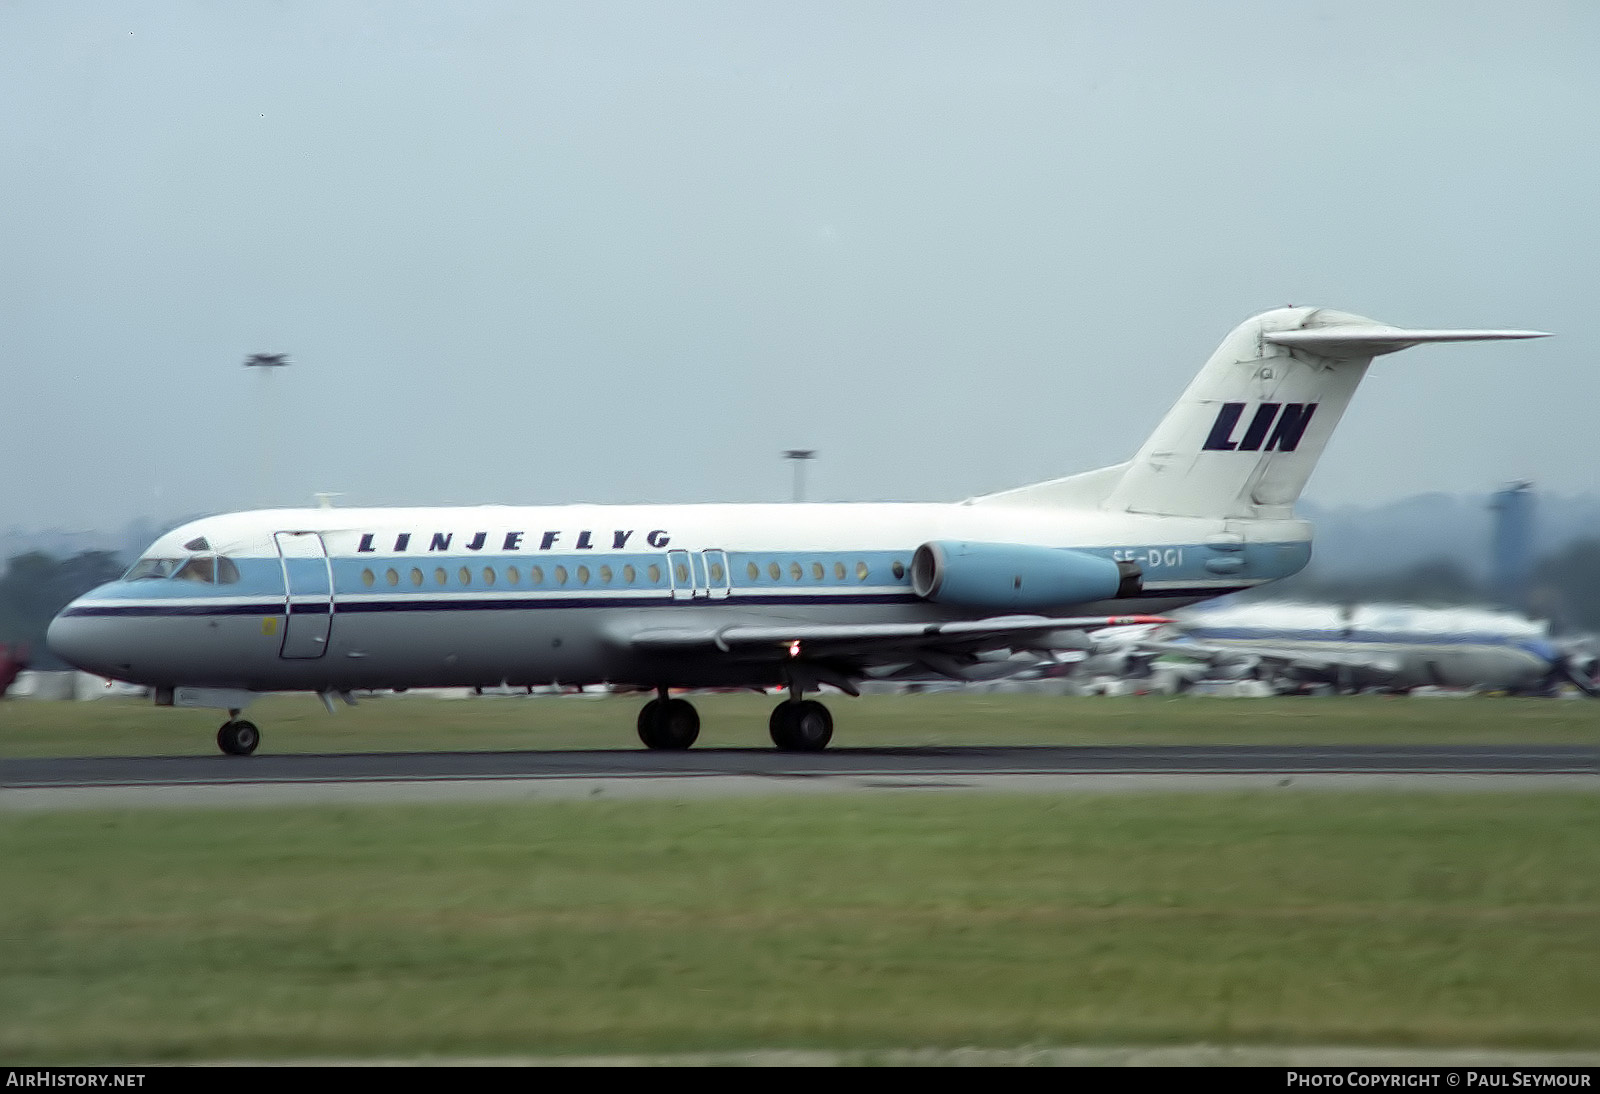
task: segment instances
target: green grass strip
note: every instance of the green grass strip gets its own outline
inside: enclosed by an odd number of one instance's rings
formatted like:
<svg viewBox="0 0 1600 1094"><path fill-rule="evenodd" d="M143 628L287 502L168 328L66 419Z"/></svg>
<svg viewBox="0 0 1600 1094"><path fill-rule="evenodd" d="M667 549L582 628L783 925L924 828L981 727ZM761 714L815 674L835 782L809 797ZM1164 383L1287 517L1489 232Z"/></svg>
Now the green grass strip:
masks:
<svg viewBox="0 0 1600 1094"><path fill-rule="evenodd" d="M0 814L0 1063L535 1055L1076 1044L1313 1044L1600 1048L1600 795L1484 792L1470 795L1425 793L990 795L964 793L698 801Z"/></svg>
<svg viewBox="0 0 1600 1094"><path fill-rule="evenodd" d="M827 696L836 721L835 746L888 746L1259 743L1600 743L1600 701L1481 698L1436 699L1375 696L1266 699L1136 696L1112 698L989 693L944 693L920 695ZM418 696L377 698L329 715L313 695L265 698L245 714L263 730L262 753L639 748L634 724L645 696L491 697L454 701ZM0 702L0 758L38 756L215 754L220 711L154 708L147 702L108 699L90 703ZM754 694L690 695L703 717L699 747L771 747L766 720L777 698Z"/></svg>

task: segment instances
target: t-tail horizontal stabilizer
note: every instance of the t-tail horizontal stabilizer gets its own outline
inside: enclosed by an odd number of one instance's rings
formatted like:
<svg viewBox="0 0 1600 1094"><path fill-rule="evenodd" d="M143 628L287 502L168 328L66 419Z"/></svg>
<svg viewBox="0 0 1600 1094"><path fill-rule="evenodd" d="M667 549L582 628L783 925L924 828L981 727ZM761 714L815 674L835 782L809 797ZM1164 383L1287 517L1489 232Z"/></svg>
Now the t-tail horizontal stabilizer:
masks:
<svg viewBox="0 0 1600 1094"><path fill-rule="evenodd" d="M1265 333L1262 338L1268 343L1307 351L1323 357L1338 358L1372 357L1391 353L1422 344L1485 341L1515 340L1548 337L1548 332L1517 330L1409 330L1384 326L1375 326L1369 329L1345 327L1275 331Z"/></svg>

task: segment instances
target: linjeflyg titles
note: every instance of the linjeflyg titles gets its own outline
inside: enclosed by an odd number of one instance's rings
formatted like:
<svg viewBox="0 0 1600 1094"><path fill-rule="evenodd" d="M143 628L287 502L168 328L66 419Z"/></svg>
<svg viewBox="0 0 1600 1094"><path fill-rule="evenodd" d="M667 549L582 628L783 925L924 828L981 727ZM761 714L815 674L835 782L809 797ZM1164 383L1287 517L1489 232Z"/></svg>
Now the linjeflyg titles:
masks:
<svg viewBox="0 0 1600 1094"><path fill-rule="evenodd" d="M666 549L672 540L669 531L662 529L649 530L640 535L633 529L617 529L605 531L586 530L572 531L549 530L532 533L521 531L491 532L483 531L458 535L453 532L411 533L360 533L357 553L416 553L493 550L498 552L588 550Z"/></svg>

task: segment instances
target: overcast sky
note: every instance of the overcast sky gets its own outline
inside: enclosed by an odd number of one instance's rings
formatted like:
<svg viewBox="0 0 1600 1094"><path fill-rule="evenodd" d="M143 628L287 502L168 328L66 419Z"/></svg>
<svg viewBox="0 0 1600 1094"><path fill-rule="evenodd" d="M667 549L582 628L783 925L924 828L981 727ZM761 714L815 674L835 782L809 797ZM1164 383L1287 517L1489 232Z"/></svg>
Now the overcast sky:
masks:
<svg viewBox="0 0 1600 1094"><path fill-rule="evenodd" d="M1592 3L937 3L125 2L0 1L0 431L10 456L0 493L0 526L113 528L132 517L232 510L338 492L340 505L784 500L792 488L783 448L818 448L807 491L812 500L955 499L1128 459L1227 331L1256 312L1287 303L1324 305L1410 326L1516 326L1557 332L1546 342L1417 349L1376 363L1309 486L1325 505L1494 488L1516 477L1568 494L1592 487L1600 390L1600 6ZM265 375L241 362L256 352L289 353L292 365Z"/></svg>

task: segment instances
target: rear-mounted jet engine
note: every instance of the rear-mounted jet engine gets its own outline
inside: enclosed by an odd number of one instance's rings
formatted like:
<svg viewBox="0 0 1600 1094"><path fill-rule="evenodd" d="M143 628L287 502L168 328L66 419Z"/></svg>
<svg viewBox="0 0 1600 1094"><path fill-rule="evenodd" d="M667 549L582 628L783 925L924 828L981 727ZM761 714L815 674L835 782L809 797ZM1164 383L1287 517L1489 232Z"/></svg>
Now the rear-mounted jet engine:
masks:
<svg viewBox="0 0 1600 1094"><path fill-rule="evenodd" d="M1136 563L1115 561L1082 551L1029 545L940 541L921 544L913 556L911 575L913 591L923 599L940 604L984 610L1036 611L1139 594L1142 576Z"/></svg>

